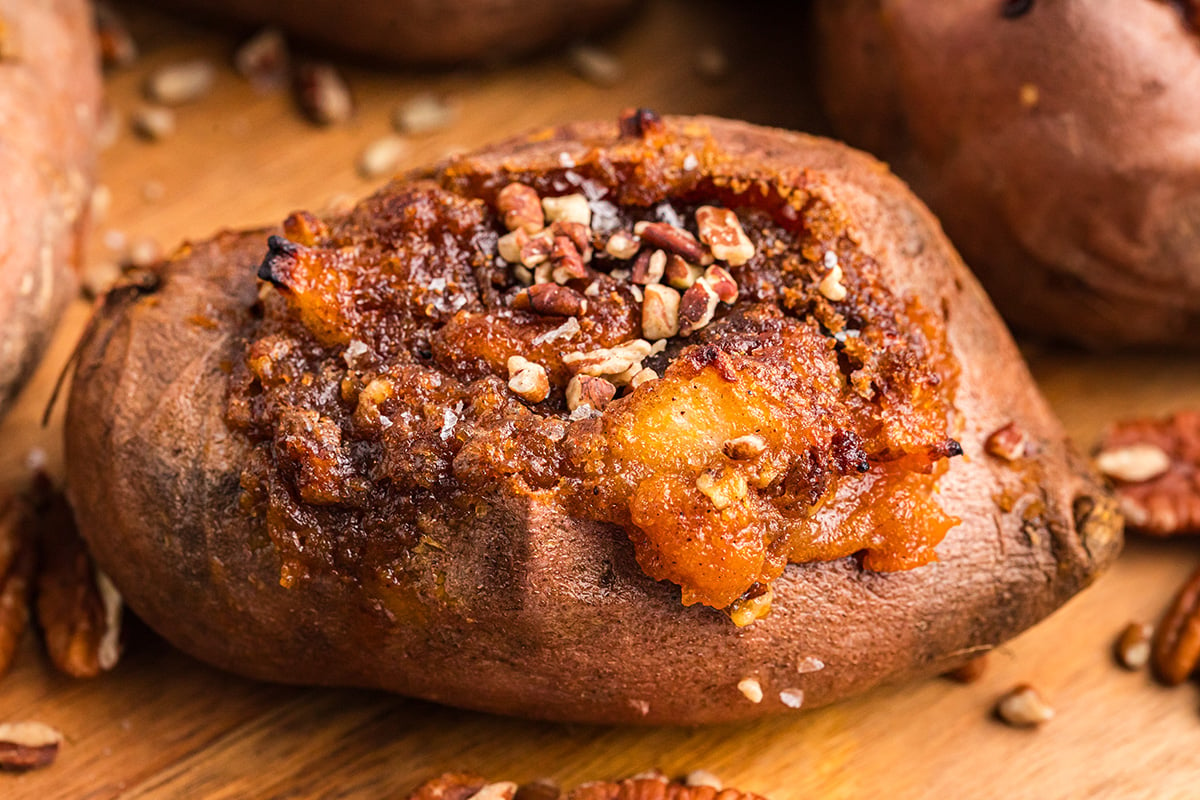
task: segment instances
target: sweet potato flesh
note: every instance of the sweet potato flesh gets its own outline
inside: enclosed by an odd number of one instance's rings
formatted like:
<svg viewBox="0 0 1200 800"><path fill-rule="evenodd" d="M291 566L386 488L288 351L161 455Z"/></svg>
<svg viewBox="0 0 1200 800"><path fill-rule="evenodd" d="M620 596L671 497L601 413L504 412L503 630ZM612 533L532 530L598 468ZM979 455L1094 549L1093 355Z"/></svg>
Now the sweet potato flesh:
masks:
<svg viewBox="0 0 1200 800"><path fill-rule="evenodd" d="M464 160L424 180L393 184L344 217L323 221L296 214L270 243L260 270L265 290L247 326L246 358L232 370L228 418L258 445L242 476L245 509L262 517L283 559L285 584L317 565L351 570L364 550L382 564L428 544L429 520L459 520L453 528L466 537L502 494L557 504L567 516L610 523L626 532L647 575L679 584L684 602L726 608L768 586L788 564L858 556L869 570L909 569L929 562L954 520L940 509L935 491L948 457L958 454L952 397L958 368L944 343L944 320L880 283L877 264L855 242L837 207L820 193L786 189L768 176L745 180L721 174L718 155L658 138L591 153L570 168L487 172ZM754 249L752 257L719 262L738 284L737 300L716 302L710 318L692 334L671 336L650 355L640 351L636 368L654 370L644 383L613 376L617 396L601 408L569 408L567 386L580 367L571 355L615 347L643 336L643 291L628 275L638 259L608 255L604 244L615 231L633 232L638 221L664 221L699 238L695 210L704 205L733 210ZM508 232L496 197L510 182L524 183L543 197L582 193L590 200L590 257L581 276L556 281L587 300L587 310L570 317L533 307L518 270L498 254L498 240ZM512 355L545 368L551 391L541 402L521 397L507 386ZM693 163L686 175L671 165Z"/></svg>

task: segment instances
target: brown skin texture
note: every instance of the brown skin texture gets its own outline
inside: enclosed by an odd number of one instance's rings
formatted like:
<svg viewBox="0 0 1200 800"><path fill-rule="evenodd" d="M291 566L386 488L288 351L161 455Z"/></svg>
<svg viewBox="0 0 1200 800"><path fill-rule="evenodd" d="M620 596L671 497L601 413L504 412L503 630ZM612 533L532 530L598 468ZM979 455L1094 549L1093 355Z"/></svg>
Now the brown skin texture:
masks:
<svg viewBox="0 0 1200 800"><path fill-rule="evenodd" d="M818 5L821 92L838 135L888 161L934 211L1005 317L1019 329L1097 349L1131 346L1194 347L1200 333L1200 110L1194 91L1200 83L1200 36L1172 4L1155 0L1039 0L1023 15L1005 19L999 2L896 0L825 0Z"/></svg>
<svg viewBox="0 0 1200 800"><path fill-rule="evenodd" d="M101 93L98 64L92 37L90 9L83 0L54 0L42 3L0 0L0 414L4 411L47 345L55 321L75 289L75 269L80 263L94 158L93 140Z"/></svg>
<svg viewBox="0 0 1200 800"><path fill-rule="evenodd" d="M775 582L770 616L741 630L713 608L681 605L679 586L649 579L636 562L630 540L619 527L570 517L536 492L495 492L483 522L448 513L424 531L439 547L421 546L397 573L359 563L353 576L318 570L282 589L281 559L263 527L239 509L239 484L252 444L225 421L230 365L242 356L268 231L229 233L183 248L162 270L155 291L121 290L110 296L82 349L66 422L69 495L93 554L140 616L183 650L242 674L286 682L376 687L464 707L525 716L613 723L705 723L786 711L779 692L800 688L806 707L820 706L877 684L943 672L1035 623L1092 580L1120 550L1120 527L1112 502L1067 443L999 320L930 215L895 177L869 157L827 140L711 118L668 118L665 142L711 156L712 174L761 177L840 204L864 250L877 258L885 284L944 314L949 344L961 367L955 402L964 457L953 459L938 485L944 511L962 519L937 548L939 562L892 574L864 571L855 558L789 566ZM617 158L615 124L588 123L535 133L454 162L455 173L555 169L563 152L580 161L592 150ZM987 434L1011 421L1027 432L1037 456L1010 464L983 453ZM736 687L747 676L760 681L764 700L753 704Z"/></svg>
<svg viewBox="0 0 1200 800"><path fill-rule="evenodd" d="M388 61L407 64L448 65L464 62L497 62L534 52L551 44L588 34L613 22L622 13L634 5L634 0L578 0L574 2L497 0L352 0L343 3L335 0L203 0L171 0L174 5L212 15L221 15L249 23L276 25L301 38Z"/></svg>

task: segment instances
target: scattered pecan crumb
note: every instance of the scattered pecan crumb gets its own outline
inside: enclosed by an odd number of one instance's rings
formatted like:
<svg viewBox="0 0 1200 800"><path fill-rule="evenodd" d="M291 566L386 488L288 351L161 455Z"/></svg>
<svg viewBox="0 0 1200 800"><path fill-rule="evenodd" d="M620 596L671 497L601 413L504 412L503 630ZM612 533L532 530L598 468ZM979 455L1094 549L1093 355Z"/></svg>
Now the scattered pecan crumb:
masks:
<svg viewBox="0 0 1200 800"><path fill-rule="evenodd" d="M211 90L216 78L216 70L212 63L203 59L194 59L168 65L156 70L149 75L144 86L144 92L148 100L161 105L176 106L194 102L202 98Z"/></svg>
<svg viewBox="0 0 1200 800"><path fill-rule="evenodd" d="M138 48L123 18L107 2L97 2L94 7L94 19L98 45L102 63L105 68L123 68L131 66L138 58Z"/></svg>
<svg viewBox="0 0 1200 800"><path fill-rule="evenodd" d="M62 734L54 728L39 722L0 723L0 769L12 771L25 771L48 766L54 762L63 739Z"/></svg>
<svg viewBox="0 0 1200 800"><path fill-rule="evenodd" d="M767 616L770 610L774 596L773 590L769 584L755 583L736 601L726 610L732 622L738 627L746 627Z"/></svg>
<svg viewBox="0 0 1200 800"><path fill-rule="evenodd" d="M350 119L354 112L354 104L352 95L348 86L338 70L329 63L305 63L296 70L296 84L297 100L302 111L312 122L324 126L342 123Z"/></svg>
<svg viewBox="0 0 1200 800"><path fill-rule="evenodd" d="M1152 642L1151 663L1157 676L1166 685L1178 685L1184 682L1196 669L1200 661L1200 569L1196 570L1179 590L1156 629Z"/></svg>
<svg viewBox="0 0 1200 800"><path fill-rule="evenodd" d="M433 93L422 93L407 100L396 107L392 114L391 121L393 126L398 132L411 136L424 136L441 130L451 125L457 117L457 108L443 98Z"/></svg>
<svg viewBox="0 0 1200 800"><path fill-rule="evenodd" d="M633 138L642 138L649 135L663 132L666 128L662 119L654 110L646 108L629 108L622 111L618 118L619 129L622 136Z"/></svg>
<svg viewBox="0 0 1200 800"><path fill-rule="evenodd" d="M831 302L838 302L844 300L847 295L847 289L841 282L844 276L839 262L835 254L831 251L825 254L824 264L828 271L818 284L818 291Z"/></svg>
<svg viewBox="0 0 1200 800"><path fill-rule="evenodd" d="M1054 710L1033 686L1026 684L1019 684L1000 697L995 708L996 715L1000 720L1013 727L1026 728L1038 727L1053 718L1055 714Z"/></svg>
<svg viewBox="0 0 1200 800"><path fill-rule="evenodd" d="M359 156L357 163L357 170L361 177L368 179L376 178L394 173L409 150L408 142L402 138L394 135L388 135L379 138L367 145Z"/></svg>
<svg viewBox="0 0 1200 800"><path fill-rule="evenodd" d="M152 105L141 106L134 111L130 119L130 123L134 132L142 138L148 141L160 141L170 136L175 132L176 124L175 113L170 109L162 106Z"/></svg>
<svg viewBox="0 0 1200 800"><path fill-rule="evenodd" d="M567 54L572 69L582 78L590 83L602 87L610 87L620 82L624 75L624 69L619 60L612 53L592 45L580 44L571 48Z"/></svg>
<svg viewBox="0 0 1200 800"><path fill-rule="evenodd" d="M985 441L985 451L991 455L1002 460L1011 462L1019 460L1025 457L1027 449L1027 438L1023 430L1017 426L1015 422L1011 421L989 435Z"/></svg>
<svg viewBox="0 0 1200 800"><path fill-rule="evenodd" d="M1153 630L1150 624L1131 622L1124 629L1114 644L1114 654L1117 661L1122 667L1132 671L1140 670L1146 666L1150 659Z"/></svg>
<svg viewBox="0 0 1200 800"><path fill-rule="evenodd" d="M989 659L985 652L969 660L957 667L945 673L944 677L962 684L969 684L977 682L985 675Z"/></svg>
<svg viewBox="0 0 1200 800"><path fill-rule="evenodd" d="M288 80L290 61L286 40L282 32L275 28L269 27L261 30L238 47L234 56L234 65L237 72L257 91L265 93L279 90L285 87Z"/></svg>

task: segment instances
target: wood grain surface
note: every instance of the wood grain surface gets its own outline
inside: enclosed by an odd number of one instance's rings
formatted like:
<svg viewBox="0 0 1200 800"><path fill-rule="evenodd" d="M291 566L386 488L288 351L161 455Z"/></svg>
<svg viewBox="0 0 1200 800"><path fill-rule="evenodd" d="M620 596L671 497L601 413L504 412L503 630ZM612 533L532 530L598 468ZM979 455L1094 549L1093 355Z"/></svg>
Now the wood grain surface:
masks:
<svg viewBox="0 0 1200 800"><path fill-rule="evenodd" d="M67 738L55 766L23 775L0 774L0 798L399 798L420 781L451 768L521 781L549 777L568 785L659 768L672 775L705 768L731 784L781 800L809 798L1184 798L1200 796L1200 704L1195 683L1171 691L1113 665L1111 642L1129 620L1153 621L1200 556L1196 542L1132 542L1116 568L1051 619L995 653L984 679L968 687L937 680L879 690L831 708L731 727L632 729L553 725L479 715L376 693L272 686L235 678L188 659L134 623L126 657L111 674L83 683L54 674L33 638L28 636L12 672L0 682L0 721L39 720L61 729ZM227 66L235 35L133 9L128 11L143 54L134 68L108 77L111 104L126 116L139 105L141 83L149 69L197 55L220 64L218 83L209 97L178 110L178 132L165 142L147 143L125 132L103 156L101 179L112 192L112 206L93 237L92 264L113 260L114 231L132 240L149 236L167 246L225 228L277 221L294 208L320 208L338 195L362 196L380 182L358 178L353 164L364 146L387 132L394 105L424 90L446 95L459 109L458 121L441 132L411 140L404 167L529 128L583 117L610 117L628 105L649 105L665 112L723 114L762 123L821 131L806 86L802 23L790 5L658 0L602 44L622 59L626 76L611 88L596 87L572 75L561 53L499 69L393 74L362 65L345 67L359 106L352 124L317 130L299 117L286 93L257 94ZM1116 417L1200 406L1200 360L1181 356L1101 357L1030 347L1034 373L1073 435L1084 448ZM51 355L0 430L0 483L16 486L27 477L29 452L37 450L60 475L59 408L46 428L39 423L51 389L88 314L81 300L65 319ZM996 697L1019 680L1034 683L1057 709L1057 717L1039 731L1012 730L989 718ZM730 56L730 74L717 83L698 78L693 64L701 46L717 44Z"/></svg>

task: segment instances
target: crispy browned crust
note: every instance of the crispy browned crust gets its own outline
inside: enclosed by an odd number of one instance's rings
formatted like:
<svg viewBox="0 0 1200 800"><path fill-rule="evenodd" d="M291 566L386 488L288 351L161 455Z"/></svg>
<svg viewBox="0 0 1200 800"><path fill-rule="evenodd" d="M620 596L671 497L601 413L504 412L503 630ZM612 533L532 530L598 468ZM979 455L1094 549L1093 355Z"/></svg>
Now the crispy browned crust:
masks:
<svg viewBox="0 0 1200 800"><path fill-rule="evenodd" d="M47 345L54 323L76 285L74 271L81 258L86 204L90 196L94 155L93 141L101 92L88 5L82 0L50 0L33 4L24 0L0 0L0 153L0 414L4 411Z"/></svg>
<svg viewBox="0 0 1200 800"><path fill-rule="evenodd" d="M955 0L826 0L818 5L822 95L838 135L888 161L933 209L1006 318L1021 329L1102 349L1131 345L1193 347L1200 338L1200 105L1200 39L1171 4L1154 0L1097 3L1087 0L1036 3L1021 17L1003 18L1000 4Z"/></svg>
<svg viewBox="0 0 1200 800"><path fill-rule="evenodd" d="M585 0L565 3L558 0L381 0L211 0L172 0L172 4L210 14L221 14L247 23L276 25L300 37L349 51L401 63L439 65L466 62L497 62L529 53L548 45L591 33L609 24L635 4L635 0Z"/></svg>
<svg viewBox="0 0 1200 800"><path fill-rule="evenodd" d="M956 459L941 482L941 504L964 521L938 547L940 562L904 573L865 573L853 559L789 567L777 583L769 617L741 630L713 608L681 606L678 586L650 581L635 562L630 541L616 528L566 517L532 495L491 498L492 511L469 530L428 532L445 549L420 547L398 581L352 580L317 572L291 590L280 587L280 560L269 539L239 511L239 476L251 446L224 423L229 364L238 357L268 232L228 233L186 248L165 268L158 292L113 302L82 350L66 423L70 495L95 558L145 620L183 650L240 673L287 682L378 687L456 705L518 715L605 722L702 723L787 710L781 691L802 689L805 707L821 705L885 681L940 673L1035 623L1091 581L1120 549L1119 524L1113 504L1068 445L994 311L929 214L881 164L842 145L812 137L711 118L669 118L671 136L725 152L714 169L731 175L764 176L833 198L845 208L864 246L880 263L884 281L946 314L949 341L963 368L957 396L966 458ZM617 139L616 125L590 122L509 141L457 163L456 169L546 169ZM1027 432L1039 456L1013 465L983 453L987 434L1011 421ZM764 700L756 705L736 687L746 677L760 682Z"/></svg>

